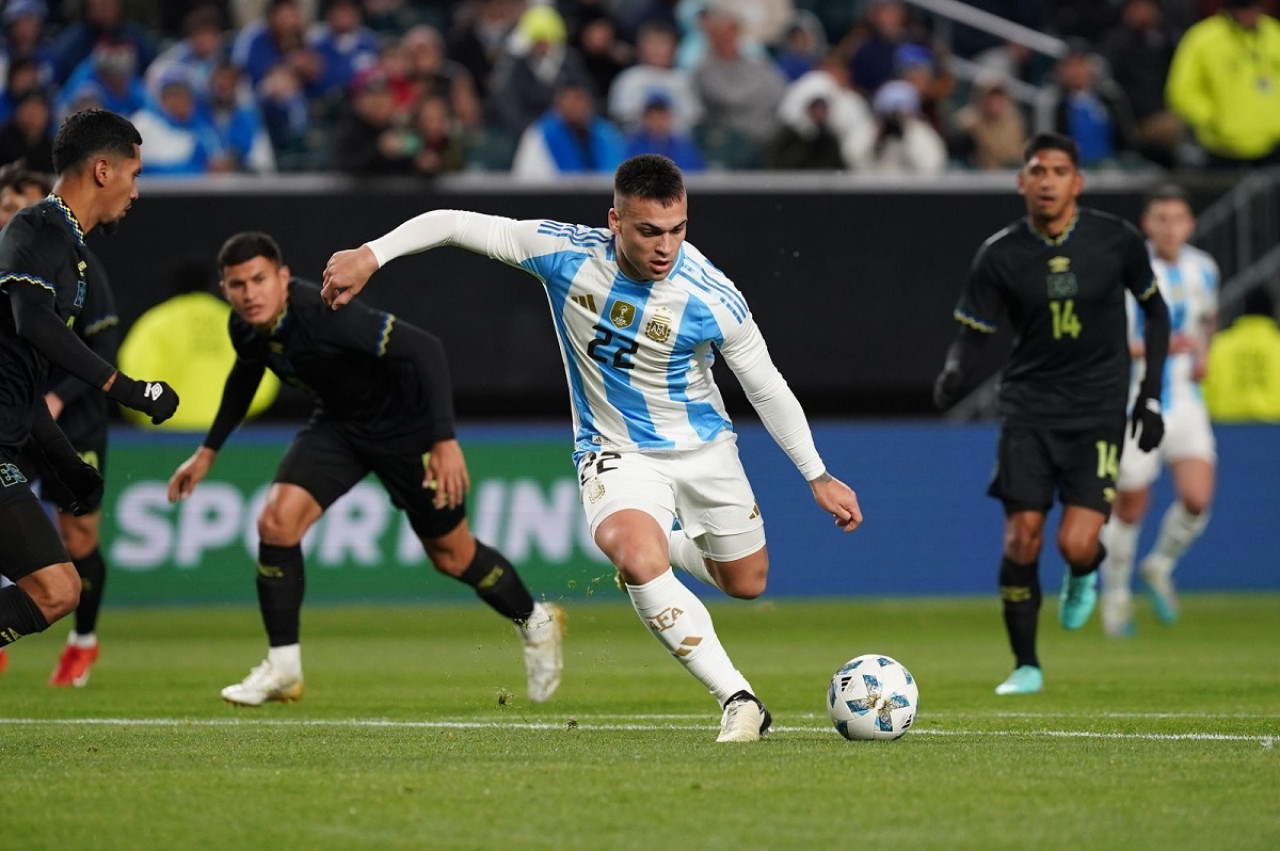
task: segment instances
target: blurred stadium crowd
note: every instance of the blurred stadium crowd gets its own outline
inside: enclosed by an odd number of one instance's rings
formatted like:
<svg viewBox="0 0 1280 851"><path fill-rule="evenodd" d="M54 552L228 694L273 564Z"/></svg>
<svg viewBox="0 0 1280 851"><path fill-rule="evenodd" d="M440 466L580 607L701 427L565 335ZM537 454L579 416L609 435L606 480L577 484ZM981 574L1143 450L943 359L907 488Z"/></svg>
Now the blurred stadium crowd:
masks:
<svg viewBox="0 0 1280 851"><path fill-rule="evenodd" d="M337 171L358 174L431 175L474 168L536 179L567 173L610 172L624 157L645 151L667 154L688 171L771 168L913 173L1016 167L1028 133L1051 128L1075 137L1086 168L1239 167L1280 162L1280 23L1268 15L1273 3L1254 0L975 0L967 5L1061 40L1039 50L949 22L901 0L131 0L7 0L0 16L0 163L23 158L31 168L51 171L51 136L64 114L99 105L131 117L144 136L147 175ZM1219 67L1227 53L1243 57L1228 74Z"/></svg>

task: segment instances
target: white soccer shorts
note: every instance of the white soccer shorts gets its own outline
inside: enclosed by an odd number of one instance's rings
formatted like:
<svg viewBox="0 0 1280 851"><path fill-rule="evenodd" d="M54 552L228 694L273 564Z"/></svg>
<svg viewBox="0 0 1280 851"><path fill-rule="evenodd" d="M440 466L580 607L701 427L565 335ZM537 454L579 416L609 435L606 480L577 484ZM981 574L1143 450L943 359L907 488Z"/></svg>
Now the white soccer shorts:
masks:
<svg viewBox="0 0 1280 851"><path fill-rule="evenodd" d="M763 520L736 449L736 435L727 431L709 443L692 450L661 452L619 451L604 449L585 455L579 463L580 496L593 537L600 524L610 515L624 509L638 509L652 516L664 531L673 529L673 519L679 519L681 529L696 542L704 555L718 562L733 561L756 552L765 545Z"/></svg>
<svg viewBox="0 0 1280 851"><path fill-rule="evenodd" d="M1126 425L1125 445L1122 453L1117 484L1118 491L1138 491L1150 486L1159 477L1162 465L1188 459L1202 459L1212 463L1216 462L1216 444L1206 407L1200 399L1180 401L1176 406L1165 412L1165 433L1160 446L1152 452L1144 453L1138 447L1130 426Z"/></svg>

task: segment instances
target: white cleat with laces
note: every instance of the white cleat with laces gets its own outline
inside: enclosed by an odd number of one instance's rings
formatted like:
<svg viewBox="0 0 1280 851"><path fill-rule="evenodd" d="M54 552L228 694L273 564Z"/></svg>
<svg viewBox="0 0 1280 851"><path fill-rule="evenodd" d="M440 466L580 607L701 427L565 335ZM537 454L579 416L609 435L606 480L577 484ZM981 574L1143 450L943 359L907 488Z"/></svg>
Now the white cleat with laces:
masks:
<svg viewBox="0 0 1280 851"><path fill-rule="evenodd" d="M304 689L304 684L301 674L286 674L274 668L269 660L264 660L261 664L253 668L245 679L238 683L225 687L221 692L222 698L233 705L257 707L268 701L291 702L301 699Z"/></svg>
<svg viewBox="0 0 1280 851"><path fill-rule="evenodd" d="M535 603L533 612L526 622L516 627L522 639L527 678L527 691L530 702L543 703L552 696L560 684L563 665L563 637L567 630L567 616L563 608L555 603Z"/></svg>

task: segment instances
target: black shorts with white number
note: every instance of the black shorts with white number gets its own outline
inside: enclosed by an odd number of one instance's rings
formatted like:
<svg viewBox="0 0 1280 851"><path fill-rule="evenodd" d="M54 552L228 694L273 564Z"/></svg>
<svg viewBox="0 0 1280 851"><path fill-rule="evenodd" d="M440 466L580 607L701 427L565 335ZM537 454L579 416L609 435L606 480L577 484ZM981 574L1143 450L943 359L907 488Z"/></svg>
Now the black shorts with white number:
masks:
<svg viewBox="0 0 1280 851"><path fill-rule="evenodd" d="M1008 422L1001 428L996 466L988 490L989 495L1002 501L1007 513L1026 510L1045 512L1053 505L1055 491L1063 504L1090 508L1109 516L1115 497L1119 455L1126 421L1121 417L1108 422L1082 428L1058 429Z"/></svg>
<svg viewBox="0 0 1280 851"><path fill-rule="evenodd" d="M0 449L0 543L0 573L14 582L42 568L70 561L59 534L30 487L29 482L9 450Z"/></svg>
<svg viewBox="0 0 1280 851"><path fill-rule="evenodd" d="M437 491L423 487L425 454L430 448L406 448L404 442L380 445L356 438L330 421L312 421L295 436L276 473L275 482L297 485L312 495L324 510L372 471L382 482L396 507L406 512L412 527L420 538L437 539L455 529L466 517L465 504L452 508L436 508L432 502Z"/></svg>

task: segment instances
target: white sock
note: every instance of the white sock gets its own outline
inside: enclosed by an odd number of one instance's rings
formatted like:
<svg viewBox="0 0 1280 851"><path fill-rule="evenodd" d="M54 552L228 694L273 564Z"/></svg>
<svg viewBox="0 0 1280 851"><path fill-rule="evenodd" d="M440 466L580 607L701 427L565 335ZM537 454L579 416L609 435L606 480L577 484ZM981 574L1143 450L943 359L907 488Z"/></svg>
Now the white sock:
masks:
<svg viewBox="0 0 1280 851"><path fill-rule="evenodd" d="M1130 590L1138 537L1141 528L1139 524L1130 524L1112 516L1103 531L1103 540L1107 549L1107 556L1100 568L1103 594L1128 593Z"/></svg>
<svg viewBox="0 0 1280 851"><path fill-rule="evenodd" d="M281 646L269 647L267 658L273 669L288 675L301 676L300 644L293 644Z"/></svg>
<svg viewBox="0 0 1280 851"><path fill-rule="evenodd" d="M669 560L672 565L683 570L704 583L713 587L718 587L708 569L703 555L695 542L681 530L673 530L669 535Z"/></svg>
<svg viewBox="0 0 1280 851"><path fill-rule="evenodd" d="M68 639L67 643L81 649L91 649L97 646L98 642L96 637L96 633L90 633L83 636L72 629Z"/></svg>
<svg viewBox="0 0 1280 851"><path fill-rule="evenodd" d="M628 585L627 590L635 610L650 631L686 668L689 672L705 685L720 705L738 691L753 692L749 683L733 665L715 633L710 614L702 602L680 582L673 571L669 570L644 585Z"/></svg>
<svg viewBox="0 0 1280 851"><path fill-rule="evenodd" d="M1188 547L1201 535L1209 520L1207 511L1199 515L1194 515L1187 511L1181 501L1175 500L1166 512L1162 520L1158 536L1150 558L1157 568L1166 572L1171 572Z"/></svg>

